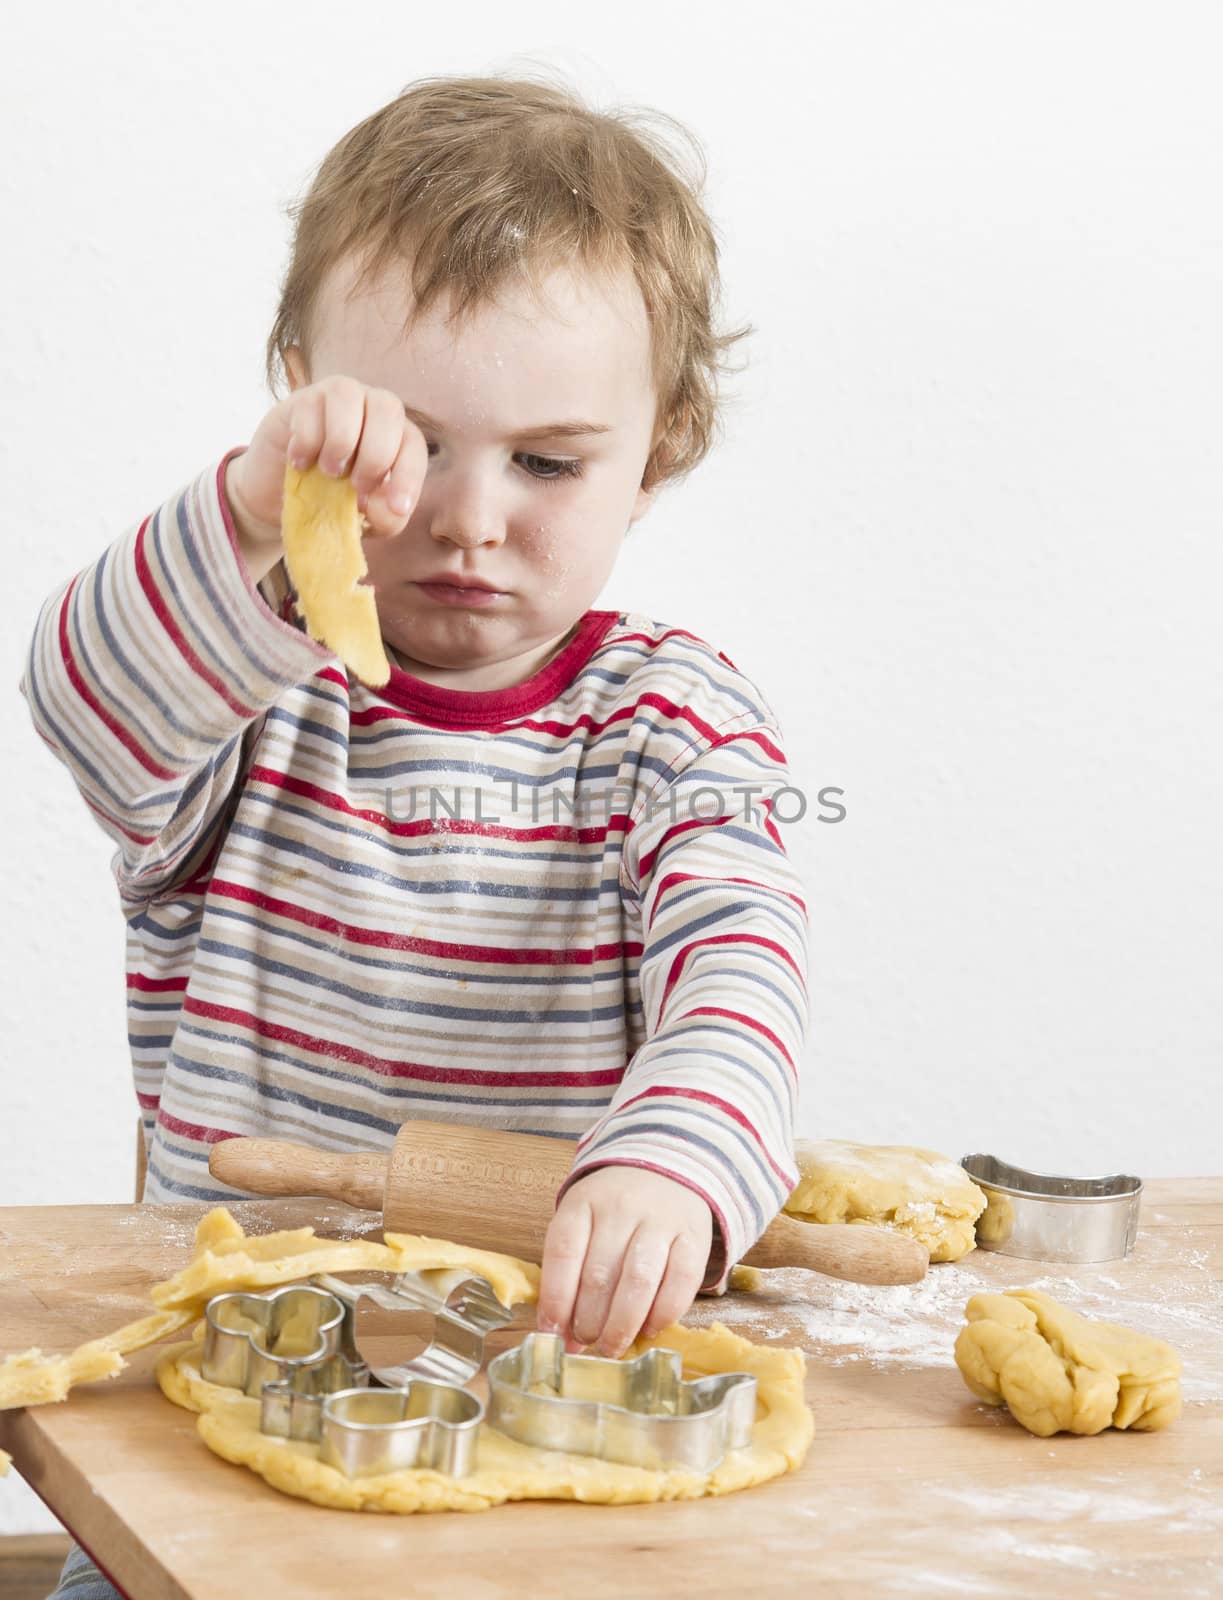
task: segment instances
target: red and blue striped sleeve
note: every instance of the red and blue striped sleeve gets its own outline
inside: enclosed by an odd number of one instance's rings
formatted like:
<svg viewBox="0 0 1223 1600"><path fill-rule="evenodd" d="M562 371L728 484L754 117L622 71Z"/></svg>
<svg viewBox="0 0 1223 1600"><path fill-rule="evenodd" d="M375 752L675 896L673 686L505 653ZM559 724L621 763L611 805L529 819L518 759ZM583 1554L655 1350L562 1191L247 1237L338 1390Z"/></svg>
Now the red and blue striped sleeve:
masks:
<svg viewBox="0 0 1223 1600"><path fill-rule="evenodd" d="M789 789L785 810L798 808L776 725L749 711L718 728L695 748L680 772L669 772L635 811L623 853L622 885L639 917L643 947L639 974L647 1031L604 1113L579 1142L574 1164L557 1200L581 1177L603 1165L626 1164L654 1170L698 1192L711 1206L716 1239L703 1289L722 1292L732 1266L757 1240L799 1181L792 1148L799 1078L808 1029L808 916L800 879L787 854L782 829L774 815L780 791Z"/></svg>
<svg viewBox="0 0 1223 1600"><path fill-rule="evenodd" d="M38 734L69 770L96 822L118 847L111 866L126 909L143 904L189 874L207 851L221 823L257 725L285 688L310 676L332 654L276 615L250 578L240 556L224 490L224 472L233 450L109 546L97 560L54 590L40 610L18 688L26 699Z"/></svg>

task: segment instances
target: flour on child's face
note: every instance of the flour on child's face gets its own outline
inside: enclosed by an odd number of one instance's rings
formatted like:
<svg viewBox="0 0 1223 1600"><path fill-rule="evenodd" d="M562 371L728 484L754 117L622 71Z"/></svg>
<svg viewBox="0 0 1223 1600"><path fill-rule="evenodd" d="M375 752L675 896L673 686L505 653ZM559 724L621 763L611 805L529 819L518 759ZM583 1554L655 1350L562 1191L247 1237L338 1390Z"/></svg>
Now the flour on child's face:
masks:
<svg viewBox="0 0 1223 1600"><path fill-rule="evenodd" d="M406 272L384 273L348 299L356 273L348 262L323 283L307 363L290 351L289 373L306 382L341 373L397 394L408 408L433 420L419 423L430 457L420 497L402 534L362 542L384 636L408 672L460 689L494 689L521 682L544 665L597 597L612 568L627 528L650 504L640 487L655 424L647 311L631 274L611 282L565 268L544 278L538 300L528 289L508 288L463 324L446 324L451 305L444 299L405 334L410 291ZM457 571L496 586L500 598L480 608L445 606L420 589L419 579ZM529 427L577 418L609 427L598 435L513 437ZM579 462L580 476L563 475L554 462Z"/></svg>

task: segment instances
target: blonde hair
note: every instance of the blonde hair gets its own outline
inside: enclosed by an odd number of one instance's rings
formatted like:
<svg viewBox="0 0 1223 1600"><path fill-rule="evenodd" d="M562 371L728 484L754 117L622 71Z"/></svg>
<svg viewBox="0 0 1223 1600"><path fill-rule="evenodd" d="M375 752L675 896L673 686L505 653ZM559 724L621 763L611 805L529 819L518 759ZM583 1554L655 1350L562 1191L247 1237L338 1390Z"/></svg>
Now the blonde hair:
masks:
<svg viewBox="0 0 1223 1600"><path fill-rule="evenodd" d="M449 292L455 320L495 299L499 287L575 261L608 274L631 267L650 319L652 377L657 404L655 440L641 481L647 490L687 474L706 456L720 423L718 381L725 351L754 328L719 333L712 322L720 291L716 230L699 199L708 170L696 138L665 113L634 110L594 111L565 85L529 77L475 76L421 78L343 136L323 159L304 198L286 209L294 224L291 255L266 351L266 375L274 394L288 347L309 348L311 323L326 274L350 256L361 268L354 291L386 268L411 260L412 317ZM696 177L687 175L664 143L643 125L654 115L690 141L697 163Z"/></svg>

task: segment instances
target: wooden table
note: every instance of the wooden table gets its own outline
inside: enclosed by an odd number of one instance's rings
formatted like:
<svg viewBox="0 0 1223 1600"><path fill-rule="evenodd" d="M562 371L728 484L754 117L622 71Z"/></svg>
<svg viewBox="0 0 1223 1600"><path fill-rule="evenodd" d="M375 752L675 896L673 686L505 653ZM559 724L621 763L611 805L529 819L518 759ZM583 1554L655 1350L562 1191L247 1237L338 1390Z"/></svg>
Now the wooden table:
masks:
<svg viewBox="0 0 1223 1600"><path fill-rule="evenodd" d="M415 1600L488 1600L530 1593L534 1600L703 1596L1033 1596L1098 1600L1163 1593L1214 1600L1223 1593L1223 1179L1149 1181L1137 1248L1129 1260L1076 1269L1020 1262L978 1250L911 1287L867 1290L796 1270L770 1273L760 1294L698 1299L687 1321L721 1320L749 1337L805 1347L816 1436L802 1470L728 1498L608 1508L559 1502L514 1502L481 1513L398 1516L331 1511L286 1496L205 1448L192 1415L166 1402L151 1376L157 1348L135 1354L121 1377L74 1391L65 1403L0 1413L0 1439L21 1474L133 1600L248 1600L249 1595L343 1597L410 1591ZM1186 1415L1166 1433L1037 1439L969 1394L950 1358L968 1293L1037 1283L1081 1309L1167 1337L1185 1356ZM0 1208L0 1352L67 1349L142 1314L150 1286L190 1258L193 1227L205 1205ZM312 1222L323 1236L380 1236L380 1218L327 1201L238 1201L231 1208L249 1233ZM529 1307L517 1325L491 1340L493 1354L533 1323Z"/></svg>

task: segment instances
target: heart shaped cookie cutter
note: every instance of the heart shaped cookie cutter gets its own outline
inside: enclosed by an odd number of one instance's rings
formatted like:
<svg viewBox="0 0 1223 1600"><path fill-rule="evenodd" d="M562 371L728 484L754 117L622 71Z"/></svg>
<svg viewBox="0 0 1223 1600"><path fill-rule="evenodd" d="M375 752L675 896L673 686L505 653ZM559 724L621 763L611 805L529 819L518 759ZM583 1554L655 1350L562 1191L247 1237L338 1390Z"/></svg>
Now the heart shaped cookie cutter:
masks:
<svg viewBox="0 0 1223 1600"><path fill-rule="evenodd" d="M960 1165L987 1197L987 1210L976 1220L976 1243L979 1248L1020 1258L1056 1262L1090 1263L1122 1259L1131 1252L1137 1235L1142 1179L1128 1174L1082 1177L1058 1176L1032 1172L983 1152L962 1156Z"/></svg>
<svg viewBox="0 0 1223 1600"><path fill-rule="evenodd" d="M657 1346L632 1361L565 1353L561 1336L536 1332L490 1361L488 1368L488 1423L518 1441L544 1449L584 1454L645 1468L681 1467L700 1472L711 1472L729 1451L750 1445L756 1409L757 1378L745 1372L722 1373L691 1380L683 1379L680 1352Z"/></svg>

